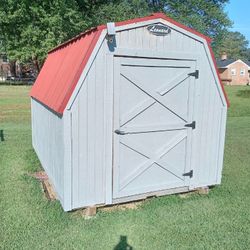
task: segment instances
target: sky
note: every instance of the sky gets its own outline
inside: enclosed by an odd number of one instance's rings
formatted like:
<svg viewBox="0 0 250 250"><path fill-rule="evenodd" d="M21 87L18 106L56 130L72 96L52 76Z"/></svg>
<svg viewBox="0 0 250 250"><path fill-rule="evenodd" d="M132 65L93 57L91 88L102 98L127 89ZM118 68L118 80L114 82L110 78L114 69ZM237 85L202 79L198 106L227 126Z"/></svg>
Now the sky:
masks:
<svg viewBox="0 0 250 250"><path fill-rule="evenodd" d="M230 3L226 5L225 11L227 12L229 17L233 22L233 26L230 30L234 31L238 31L244 35L249 42L250 43L250 0L230 0ZM250 48L250 44L249 45Z"/></svg>

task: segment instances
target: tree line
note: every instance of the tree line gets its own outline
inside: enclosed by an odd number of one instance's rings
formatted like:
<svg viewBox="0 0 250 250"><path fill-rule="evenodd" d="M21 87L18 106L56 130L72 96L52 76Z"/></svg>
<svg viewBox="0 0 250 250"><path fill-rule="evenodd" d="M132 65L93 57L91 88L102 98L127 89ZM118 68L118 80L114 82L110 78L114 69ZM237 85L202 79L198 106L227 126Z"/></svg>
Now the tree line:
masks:
<svg viewBox="0 0 250 250"><path fill-rule="evenodd" d="M214 39L212 45L217 58L223 52L227 52L230 57L249 59L248 41L240 32L229 32L228 29L232 23L224 9L229 0L126 0L0 0L0 53L6 55L12 64L18 61L22 63L32 63L39 72L49 50L61 43L81 32L89 28L112 21L120 21L132 18L149 15L153 12L162 12L180 22Z"/></svg>

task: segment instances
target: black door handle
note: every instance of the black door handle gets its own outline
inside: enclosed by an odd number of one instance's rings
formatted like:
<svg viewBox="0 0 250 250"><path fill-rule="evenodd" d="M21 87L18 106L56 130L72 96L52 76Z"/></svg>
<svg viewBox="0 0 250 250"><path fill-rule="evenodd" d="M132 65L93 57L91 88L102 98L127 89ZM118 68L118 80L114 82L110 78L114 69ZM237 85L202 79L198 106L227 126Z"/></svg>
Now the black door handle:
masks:
<svg viewBox="0 0 250 250"><path fill-rule="evenodd" d="M125 135L127 133L123 131L117 129L118 130L113 131L117 134L120 135Z"/></svg>

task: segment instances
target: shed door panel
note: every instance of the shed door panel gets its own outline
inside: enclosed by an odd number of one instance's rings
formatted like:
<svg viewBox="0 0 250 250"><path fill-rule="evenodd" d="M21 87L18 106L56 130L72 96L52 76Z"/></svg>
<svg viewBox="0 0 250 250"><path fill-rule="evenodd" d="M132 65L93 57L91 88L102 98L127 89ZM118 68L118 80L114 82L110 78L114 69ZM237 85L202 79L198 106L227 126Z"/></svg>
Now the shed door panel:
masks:
<svg viewBox="0 0 250 250"><path fill-rule="evenodd" d="M195 71L195 62L193 61L141 58L131 58L115 57L114 102L114 149L113 184L113 197L116 198L188 185L189 178L182 175L190 170L191 137L192 129L185 126L192 122L192 107L194 91L194 77L189 75Z"/></svg>

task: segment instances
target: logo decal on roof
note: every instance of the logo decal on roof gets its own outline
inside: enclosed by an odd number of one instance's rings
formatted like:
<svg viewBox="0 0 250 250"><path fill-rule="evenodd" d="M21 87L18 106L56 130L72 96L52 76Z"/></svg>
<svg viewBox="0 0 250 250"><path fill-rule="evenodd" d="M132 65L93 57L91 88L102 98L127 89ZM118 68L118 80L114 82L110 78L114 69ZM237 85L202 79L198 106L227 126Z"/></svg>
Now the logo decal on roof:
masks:
<svg viewBox="0 0 250 250"><path fill-rule="evenodd" d="M149 25L147 28L149 32L157 36L165 36L171 33L171 29L168 26L160 24L152 24L154 25Z"/></svg>

